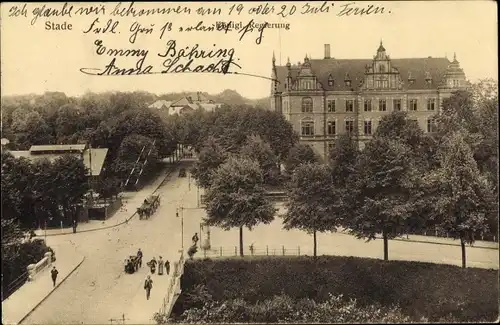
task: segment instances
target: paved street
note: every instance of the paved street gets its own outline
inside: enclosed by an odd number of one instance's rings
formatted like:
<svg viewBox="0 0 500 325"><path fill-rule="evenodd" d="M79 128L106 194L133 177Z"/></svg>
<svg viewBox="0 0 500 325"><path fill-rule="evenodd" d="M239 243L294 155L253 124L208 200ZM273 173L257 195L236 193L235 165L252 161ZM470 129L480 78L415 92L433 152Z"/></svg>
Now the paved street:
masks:
<svg viewBox="0 0 500 325"><path fill-rule="evenodd" d="M282 255L282 247L285 246L285 255L296 255L299 249L301 255L313 255L313 237L300 230L293 230L287 231L282 229L282 223L280 218L276 218L270 225L261 225L250 231L245 228L243 233L244 239L244 253L250 255L249 246L253 243L256 254L266 254L266 245L269 255ZM450 243L458 244L458 242L443 238L416 236L410 235L410 239L425 241L435 241L448 244L442 245L419 242L389 241L389 260L406 260L461 265L461 250L459 246L451 246ZM368 242L343 233L319 233L317 237L317 254L366 257L383 259L383 243L381 239ZM223 256L234 255L234 251L239 242L239 232L237 228L227 231L211 227L211 244L213 251L208 255L215 256L220 255L220 247L223 246ZM485 268L499 268L499 249L490 249L466 246L467 266ZM195 216L198 219L202 217L204 211L196 211ZM483 242L482 245L494 247L499 244ZM280 204L278 214L284 213L285 208Z"/></svg>
<svg viewBox="0 0 500 325"><path fill-rule="evenodd" d="M154 256L162 255L164 259L169 259L173 266L173 261L178 259L181 242L181 218L175 218L176 207L184 205L184 247L186 251L189 246L194 232L200 232L200 223L205 211L197 208L197 190L194 184L189 185L188 178L178 178L175 171L171 178L158 192L162 196L160 207L150 220L133 219L127 224L106 230L63 236L48 237L48 245L74 244L87 258L76 272L69 278L36 310L25 320L22 324L111 324L110 319L122 318L123 313L128 324L152 322L151 317L160 307L168 284L168 278L153 275L153 287L151 300L146 301L143 282L148 273L145 263ZM260 225L252 231L244 230L245 252L249 254L248 247L252 242L258 252L262 253L266 246L272 251L276 248L276 254L280 254L282 245L289 250L300 247L301 255L312 255L312 237L299 230L283 231L281 221L278 217L271 225ZM452 264L460 265L460 247L454 246L396 241L389 241L389 257L394 260L399 259ZM367 243L345 234L318 234L318 253L379 258L383 256L382 241L378 240ZM468 266L498 268L498 250L467 247ZM238 229L226 231L211 227L211 240L212 248L224 247L224 255L231 255L238 242ZM139 272L131 275L124 273L123 264L126 256L136 254L138 248L142 248L144 254L143 267ZM205 236L200 236L202 243ZM201 250L197 255L202 256Z"/></svg>
<svg viewBox="0 0 500 325"><path fill-rule="evenodd" d="M196 205L196 188L192 187L191 195L188 195L188 179L177 179L177 173L173 173L171 178L158 192L162 195L160 207L150 220L141 220L134 218L125 225L95 232L79 233L73 235L48 237L48 245L60 245L72 241L86 257L85 262L43 303L26 320L22 324L109 324L111 319L121 318L124 313L127 323L152 323L153 313L159 310L166 292L169 279L165 276L153 275L153 287L150 300L146 301L145 292L143 288L144 280L149 273L145 263L154 256L162 255L164 260L170 260L172 268L174 260L178 260L181 243L181 220L175 217L175 209L183 202L185 206ZM129 255L135 255L139 247L144 251L143 266L139 272L130 275L124 272L124 260ZM191 237L196 230L185 223L185 242L187 247ZM184 215L190 212L186 210Z"/></svg>

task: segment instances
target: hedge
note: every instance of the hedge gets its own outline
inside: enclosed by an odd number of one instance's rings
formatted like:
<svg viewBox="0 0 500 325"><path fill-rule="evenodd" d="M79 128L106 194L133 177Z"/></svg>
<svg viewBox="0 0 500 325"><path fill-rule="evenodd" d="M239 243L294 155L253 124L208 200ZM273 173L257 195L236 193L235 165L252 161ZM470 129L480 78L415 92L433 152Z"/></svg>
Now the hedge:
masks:
<svg viewBox="0 0 500 325"><path fill-rule="evenodd" d="M381 305L389 307L395 305L400 306L403 313L415 320L426 318L430 320L455 319L461 321L485 321L498 319L498 270L470 268L463 269L456 266L404 261L388 261L351 257L321 256L315 260L311 257L267 257L255 259L210 259L187 261L181 283L183 292L174 307L173 314L180 315L186 310L192 308L202 308L204 303L203 299L193 300L196 292L202 290L214 301L223 301L242 299L252 304L283 294L297 300L307 298L319 303L326 301L330 294L341 295L349 299L356 299L359 306Z"/></svg>

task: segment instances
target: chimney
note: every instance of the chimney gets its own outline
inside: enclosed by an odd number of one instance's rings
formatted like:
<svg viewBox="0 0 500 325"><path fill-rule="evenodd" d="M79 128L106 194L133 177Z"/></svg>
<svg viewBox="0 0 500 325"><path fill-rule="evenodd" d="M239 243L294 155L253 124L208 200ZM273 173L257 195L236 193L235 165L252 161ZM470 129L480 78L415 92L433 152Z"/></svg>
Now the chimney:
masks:
<svg viewBox="0 0 500 325"><path fill-rule="evenodd" d="M330 44L325 44L324 47L324 57L325 59L329 59L331 58L330 55Z"/></svg>

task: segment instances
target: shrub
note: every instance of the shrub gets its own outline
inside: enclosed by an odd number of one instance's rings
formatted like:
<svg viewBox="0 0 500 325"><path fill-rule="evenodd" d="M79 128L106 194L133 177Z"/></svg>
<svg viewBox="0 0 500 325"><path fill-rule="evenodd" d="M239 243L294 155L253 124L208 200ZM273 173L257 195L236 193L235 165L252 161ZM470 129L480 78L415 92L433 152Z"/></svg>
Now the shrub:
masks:
<svg viewBox="0 0 500 325"><path fill-rule="evenodd" d="M498 271L472 268L463 269L455 266L403 261L387 261L349 257L319 256L316 261L309 257L288 257L278 258L201 260L187 261L181 283L182 293L178 301L182 301L182 296L190 292L198 285L203 284L214 301L227 301L241 298L252 304L265 300L282 293L305 304L312 304L308 299L320 304L330 299L330 293L341 295L347 299L355 299L358 306L380 305L388 308L395 305L400 305L403 313L418 321L425 316L432 322L448 317L464 321L492 320L498 318ZM174 313L180 316L189 305L176 306Z"/></svg>
<svg viewBox="0 0 500 325"><path fill-rule="evenodd" d="M330 295L328 300L318 304L311 300L305 299L297 301L286 295L278 295L260 302L250 303L240 298L223 302L207 301L203 306L186 310L180 318L170 320L176 322L199 323L222 323L239 322L276 323L290 322L309 323L368 323L372 322L387 323L407 322L411 320L402 314L399 308L395 307L365 306L359 306L355 300L346 301L340 296ZM164 322L164 318L158 318L160 322Z"/></svg>
<svg viewBox="0 0 500 325"><path fill-rule="evenodd" d="M41 239L36 239L31 241L19 244L16 250L17 251L16 255L8 258L2 258L2 288L5 290L16 280L23 275L27 273L27 266L30 264L34 264L42 259L47 251L53 251L50 247L46 246L45 241ZM3 299L7 298L11 292L4 291ZM19 285L12 289L15 289L25 282L23 281L15 281Z"/></svg>

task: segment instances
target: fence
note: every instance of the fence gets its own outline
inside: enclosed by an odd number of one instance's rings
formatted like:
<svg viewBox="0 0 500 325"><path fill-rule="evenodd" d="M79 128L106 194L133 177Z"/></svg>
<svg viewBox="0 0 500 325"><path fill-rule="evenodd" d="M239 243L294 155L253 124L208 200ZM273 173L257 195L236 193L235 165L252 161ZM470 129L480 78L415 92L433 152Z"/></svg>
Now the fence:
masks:
<svg viewBox="0 0 500 325"><path fill-rule="evenodd" d="M305 253L311 253L309 252L305 252L301 250L300 246L292 247L284 247L286 246L276 247L262 246L258 247L253 245L249 245L251 246L244 247L243 252L245 256L299 256ZM219 257L239 256L240 252L238 246L231 247L220 247L205 250L194 256L200 258Z"/></svg>
<svg viewBox="0 0 500 325"><path fill-rule="evenodd" d="M446 232L441 230L435 229L428 229L426 230L415 231L411 231L410 230L409 235L413 235L432 236L444 238L451 238L449 234ZM478 233L474 234L474 239L477 240L487 241L494 242L498 242L498 237L494 234L490 233L486 233L476 232Z"/></svg>
<svg viewBox="0 0 500 325"><path fill-rule="evenodd" d="M165 297L164 297L162 306L160 307L159 314L164 315L168 318L176 300L176 294L180 294L180 279L184 269L184 256L182 252L178 261L174 262L173 273L169 283Z"/></svg>
<svg viewBox="0 0 500 325"><path fill-rule="evenodd" d="M27 266L28 274L28 280L30 281L34 280L35 276L52 263L52 253L50 252L45 252L45 257L41 259L38 263L35 264L31 264Z"/></svg>
<svg viewBox="0 0 500 325"><path fill-rule="evenodd" d="M5 286L4 287L3 279L3 275L2 278L2 301L6 299L28 281L29 273L25 272L21 274L21 275Z"/></svg>

